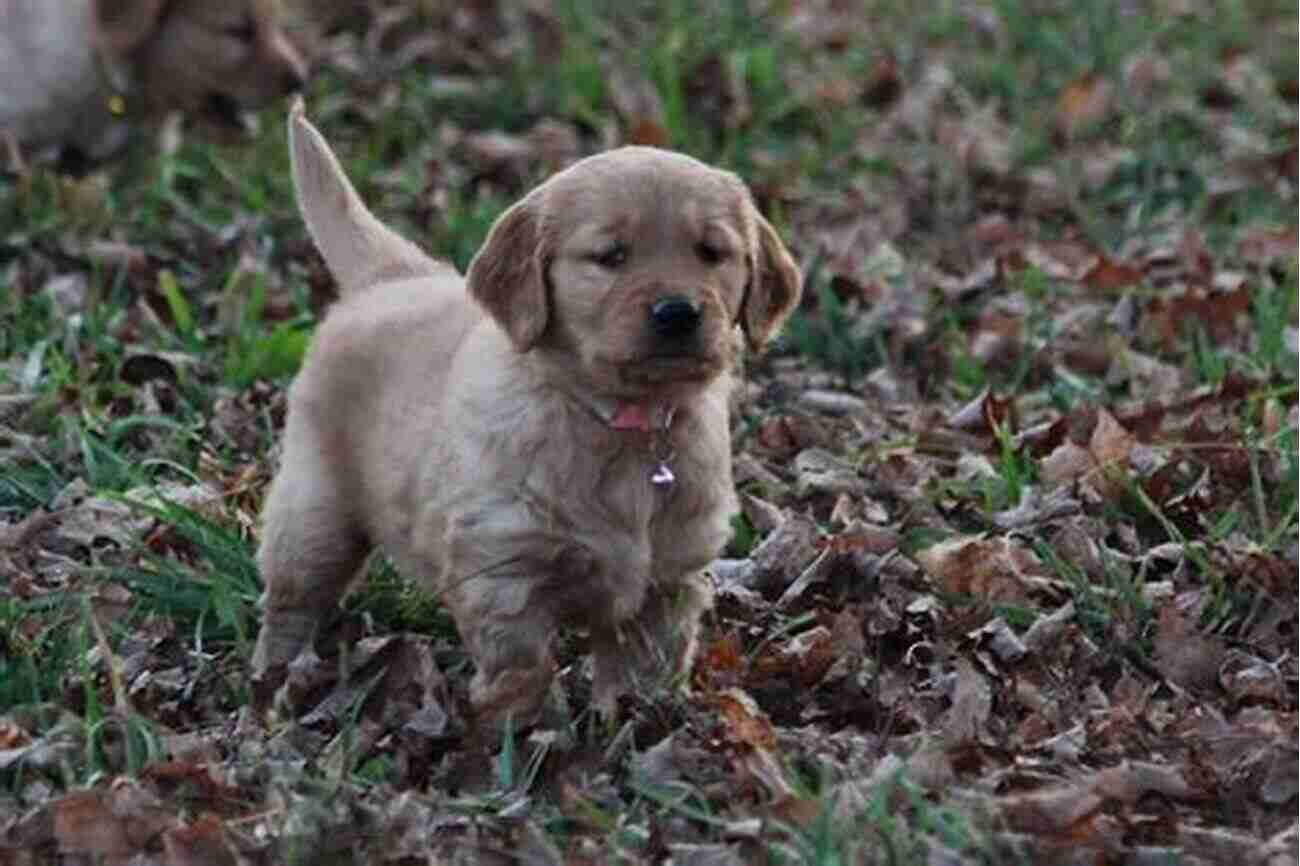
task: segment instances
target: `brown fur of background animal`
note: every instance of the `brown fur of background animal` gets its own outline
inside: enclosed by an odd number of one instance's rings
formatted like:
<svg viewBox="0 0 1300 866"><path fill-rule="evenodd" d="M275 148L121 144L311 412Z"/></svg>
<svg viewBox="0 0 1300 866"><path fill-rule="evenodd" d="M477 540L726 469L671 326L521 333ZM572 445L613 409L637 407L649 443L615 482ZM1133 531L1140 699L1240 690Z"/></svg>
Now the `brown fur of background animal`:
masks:
<svg viewBox="0 0 1300 866"><path fill-rule="evenodd" d="M75 151L91 163L111 158L124 147L130 124L180 111L222 137L247 131L246 110L259 108L303 85L307 66L278 23L274 0L0 0L0 129L12 167L21 168L24 156L59 150Z"/></svg>

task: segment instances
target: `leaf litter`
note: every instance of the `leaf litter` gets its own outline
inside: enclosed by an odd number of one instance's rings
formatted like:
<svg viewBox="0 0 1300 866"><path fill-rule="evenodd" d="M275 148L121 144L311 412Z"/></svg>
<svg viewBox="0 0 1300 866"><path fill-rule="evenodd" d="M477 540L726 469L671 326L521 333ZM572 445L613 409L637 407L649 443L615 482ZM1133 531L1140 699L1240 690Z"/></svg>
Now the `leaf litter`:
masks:
<svg viewBox="0 0 1300 866"><path fill-rule="evenodd" d="M226 567L196 535L217 526L246 551L274 459L264 434L283 425L283 393L260 377L232 386L206 347L236 338L254 282L272 324L294 316L289 283L308 282L316 309L329 292L310 247L286 242L274 257L248 241L257 217L241 213L226 228L186 221L165 242L134 245L96 226L103 192L92 180L60 194L90 204L66 237L28 244L6 269L16 296L41 296L68 322L95 315L114 279L131 300L107 327L127 350L108 370L71 327L0 363L0 450L9 466L59 466L52 490L5 505L0 535L5 670L65 660L42 699L0 704L0 864L107 864L792 862L820 827L850 827L849 863L891 862L895 844L923 863L1297 863L1297 553L1295 515L1272 510L1295 485L1295 101L1247 51L1222 58L1190 107L1224 153L1207 185L1211 201L1245 190L1286 200L1292 223L1246 222L1212 248L1192 215L1171 206L1162 225L1104 246L1083 232L1079 198L1121 186L1137 157L1107 135L1134 100L1151 108L1173 98L1169 58L1148 47L1127 58L1117 78L1095 69L1061 81L1045 124L1052 161L1021 166L1009 117L965 88L953 50L936 43L926 63L884 49L860 77L836 65L850 45L880 43L860 15L835 2L795 4L774 22L808 53L780 72L791 99L819 111L859 105L876 120L823 167L842 181L835 197L818 191L780 148L756 148L748 178L764 208L779 208L812 279L800 316L776 354L750 362L736 424L736 473L745 527L712 570L718 594L686 697L664 687L626 697L616 720L596 717L576 634L541 727L489 741L467 715L465 657L450 634L390 627L351 606L292 665L283 691L261 696L246 677L247 615L221 618L221 641L142 608L154 580ZM336 109L373 128L396 103L390 77L402 64L427 64L439 92L476 95L524 37L554 62L576 38L555 10L487 2L451 15L410 3L316 17L304 37L357 90ZM673 142L673 112L658 84L626 65L627 44L612 30L596 34L612 114L596 129L589 115L532 109L511 131L446 120L425 154L424 191L408 206L415 225L437 223L457 182L509 193L598 145ZM122 448L189 467L148 485L89 483L100 467L82 440L46 435L51 417L78 417L105 435L115 419L137 419ZM746 132L764 109L736 56L708 51L692 69L688 98L731 134ZM176 302L202 285L177 263L223 261L236 241L239 277L194 305ZM954 176L967 186L971 220L950 224L928 204ZM40 383L52 345L67 346L82 372L52 395ZM1005 41L1008 24L995 9L961 9L977 38ZM1244 108L1290 127L1289 140L1242 126ZM142 419L188 418L195 447ZM192 344L162 348L150 335L191 330ZM189 417L194 382L218 395ZM849 167L874 158L892 169L869 177ZM942 809L962 815L960 833L934 819Z"/></svg>

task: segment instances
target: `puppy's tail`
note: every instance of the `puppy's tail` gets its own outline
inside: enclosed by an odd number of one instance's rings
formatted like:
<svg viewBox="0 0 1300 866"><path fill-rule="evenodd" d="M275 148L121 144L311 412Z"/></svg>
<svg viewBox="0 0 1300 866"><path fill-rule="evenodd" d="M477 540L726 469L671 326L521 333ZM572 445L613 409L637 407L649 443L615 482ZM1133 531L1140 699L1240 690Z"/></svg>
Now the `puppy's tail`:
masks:
<svg viewBox="0 0 1300 866"><path fill-rule="evenodd" d="M288 126L293 180L298 207L313 240L344 295L360 291L379 282L430 275L449 267L436 261L375 218L359 197L323 136L306 118L302 98L296 97L291 107Z"/></svg>

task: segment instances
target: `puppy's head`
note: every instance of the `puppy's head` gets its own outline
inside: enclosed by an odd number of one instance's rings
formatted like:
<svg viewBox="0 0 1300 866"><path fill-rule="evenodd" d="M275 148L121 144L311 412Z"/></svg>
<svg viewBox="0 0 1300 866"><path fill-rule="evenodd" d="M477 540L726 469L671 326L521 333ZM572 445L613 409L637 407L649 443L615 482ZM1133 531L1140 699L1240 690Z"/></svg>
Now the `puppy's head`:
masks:
<svg viewBox="0 0 1300 866"><path fill-rule="evenodd" d="M626 147L583 160L548 180L500 217L468 270L469 292L508 333L517 351L539 350L564 360L583 385L604 396L623 399L676 398L708 384L733 363L733 327L739 323L752 347L761 348L794 308L800 295L800 273L773 229L758 212L739 178L680 154L645 147Z"/></svg>
<svg viewBox="0 0 1300 866"><path fill-rule="evenodd" d="M304 62L286 38L276 19L273 0L95 0L99 48L113 63L123 67L137 92L132 95L151 113L179 110L200 120L219 134L231 135L247 131L245 110L258 108L304 85L306 70Z"/></svg>

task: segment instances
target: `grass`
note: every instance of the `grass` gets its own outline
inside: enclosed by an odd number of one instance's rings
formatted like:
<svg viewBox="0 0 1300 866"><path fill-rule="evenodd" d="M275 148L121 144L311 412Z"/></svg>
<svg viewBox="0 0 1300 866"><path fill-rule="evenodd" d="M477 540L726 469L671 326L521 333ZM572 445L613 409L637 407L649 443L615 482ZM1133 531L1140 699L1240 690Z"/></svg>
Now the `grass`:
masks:
<svg viewBox="0 0 1300 866"><path fill-rule="evenodd" d="M1252 289L1244 340L1221 341L1206 322L1188 321L1171 345L1135 336L1133 347L1181 370L1189 384L1226 388L1245 376L1252 392L1224 413L1245 462L1245 483L1202 512L1174 512L1137 482L1105 522L1135 526L1143 544L1179 541L1208 600L1204 623L1227 634L1258 597L1210 554L1242 537L1271 554L1294 542L1298 524L1295 327L1300 307L1296 259L1264 267L1240 255L1242 230L1261 225L1295 229L1294 186L1233 183L1220 127L1237 126L1262 150L1293 143L1295 118L1249 87L1224 94L1223 58L1242 53L1281 81L1294 82L1294 35L1262 24L1294 17L1294 8L1275 2L1220 0L1186 15L1165 14L1154 4L1099 0L1065 6L1033 0L991 0L988 28L961 3L865 2L863 12L875 25L835 48L780 25L800 3L558 1L553 14L562 49L527 37L500 67L476 70L464 91L437 86L445 71L422 65L379 80L327 68L310 86L308 109L377 213L463 269L501 211L544 172L538 164L505 178L474 166L461 150L461 131L500 130L522 135L546 118L570 123L584 152L596 149L606 131L646 121L639 134L741 173L783 235L799 238L808 299L789 324L779 353L837 386L870 394L867 378L884 366L904 377L942 355L923 397L948 410L984 391L1062 414L1129 397L1104 375L1051 364L1066 307L1113 301L1031 264L1000 268L992 286L952 302L937 295L928 271L970 272L966 230L1019 196L1013 189L1040 168L1059 172L1059 205L1033 222L1038 240L1082 242L1115 258L1191 226L1220 267L1242 273ZM30 597L0 591L0 713L73 700L81 752L67 775L76 783L141 767L160 752L152 721L117 709L104 670L130 631L153 617L167 621L196 661L187 669L233 714L250 701L238 669L251 653L260 587L253 556L256 518L283 412L283 390L303 359L327 292L294 208L279 108L259 118L266 133L246 147L226 148L187 135L171 153L140 146L110 172L75 181L39 170L23 181L0 181L0 402L0 452L0 526L51 509L71 482L111 502L136 488L201 481L223 494L220 516L166 502L132 508L157 531L130 549L90 550L65 582ZM839 821L828 782L800 793L820 805L812 819L761 837L769 863L919 863L932 839L982 862L998 862L976 818L900 779L873 796L864 814ZM1037 540L1036 552L1071 588L1083 630L1099 645L1148 658L1155 615L1139 574L1111 559L1099 584ZM684 781L679 787L627 786L617 806L587 802L585 819L622 852L642 852L661 822L686 821L702 839L723 840L734 819L714 793ZM889 109L852 89L891 62L907 99L940 63L955 76L941 103L943 117L1000 130L1008 162L1001 172L957 159L933 126L898 123ZM913 344L850 287L820 245L818 232L850 217L879 235L879 213L894 199L908 199L914 219L884 246L854 249L860 279L926 298L922 343ZM962 480L940 467L929 505L980 518L1017 506L1041 480L1041 458L997 424L986 473ZM451 642L455 632L445 612L377 557L348 608L383 632L413 631ZM382 789L401 774L394 762L358 746L359 700L329 754L301 783ZM493 796L462 801L492 815L535 797L553 755L507 736L497 746ZM971 340L992 297L1019 304L1020 352L1007 364L978 357ZM1055 119L1065 90L1091 80L1114 84L1114 110L1064 133ZM87 599L108 583L130 590L132 610L98 639ZM1148 99L1123 83L1134 59L1148 55L1168 63L1164 95ZM1218 453L1187 447L1175 493L1190 498ZM937 521L900 525L905 551L952 533ZM647 91L660 108L638 119L620 108L628 83ZM237 405L248 438L233 442L215 432L215 416ZM758 649L815 620L799 612L774 631L754 625ZM730 553L747 556L762 538L739 516ZM1089 158L1116 149L1116 167L1101 184L1089 179ZM0 788L16 793L34 777L22 766L0 772ZM1124 289L1141 305L1165 291L1146 278ZM52 738L69 720L44 712L29 727ZM551 810L547 825L561 839L581 822ZM1209 93L1227 105L1220 116L1205 116Z"/></svg>

